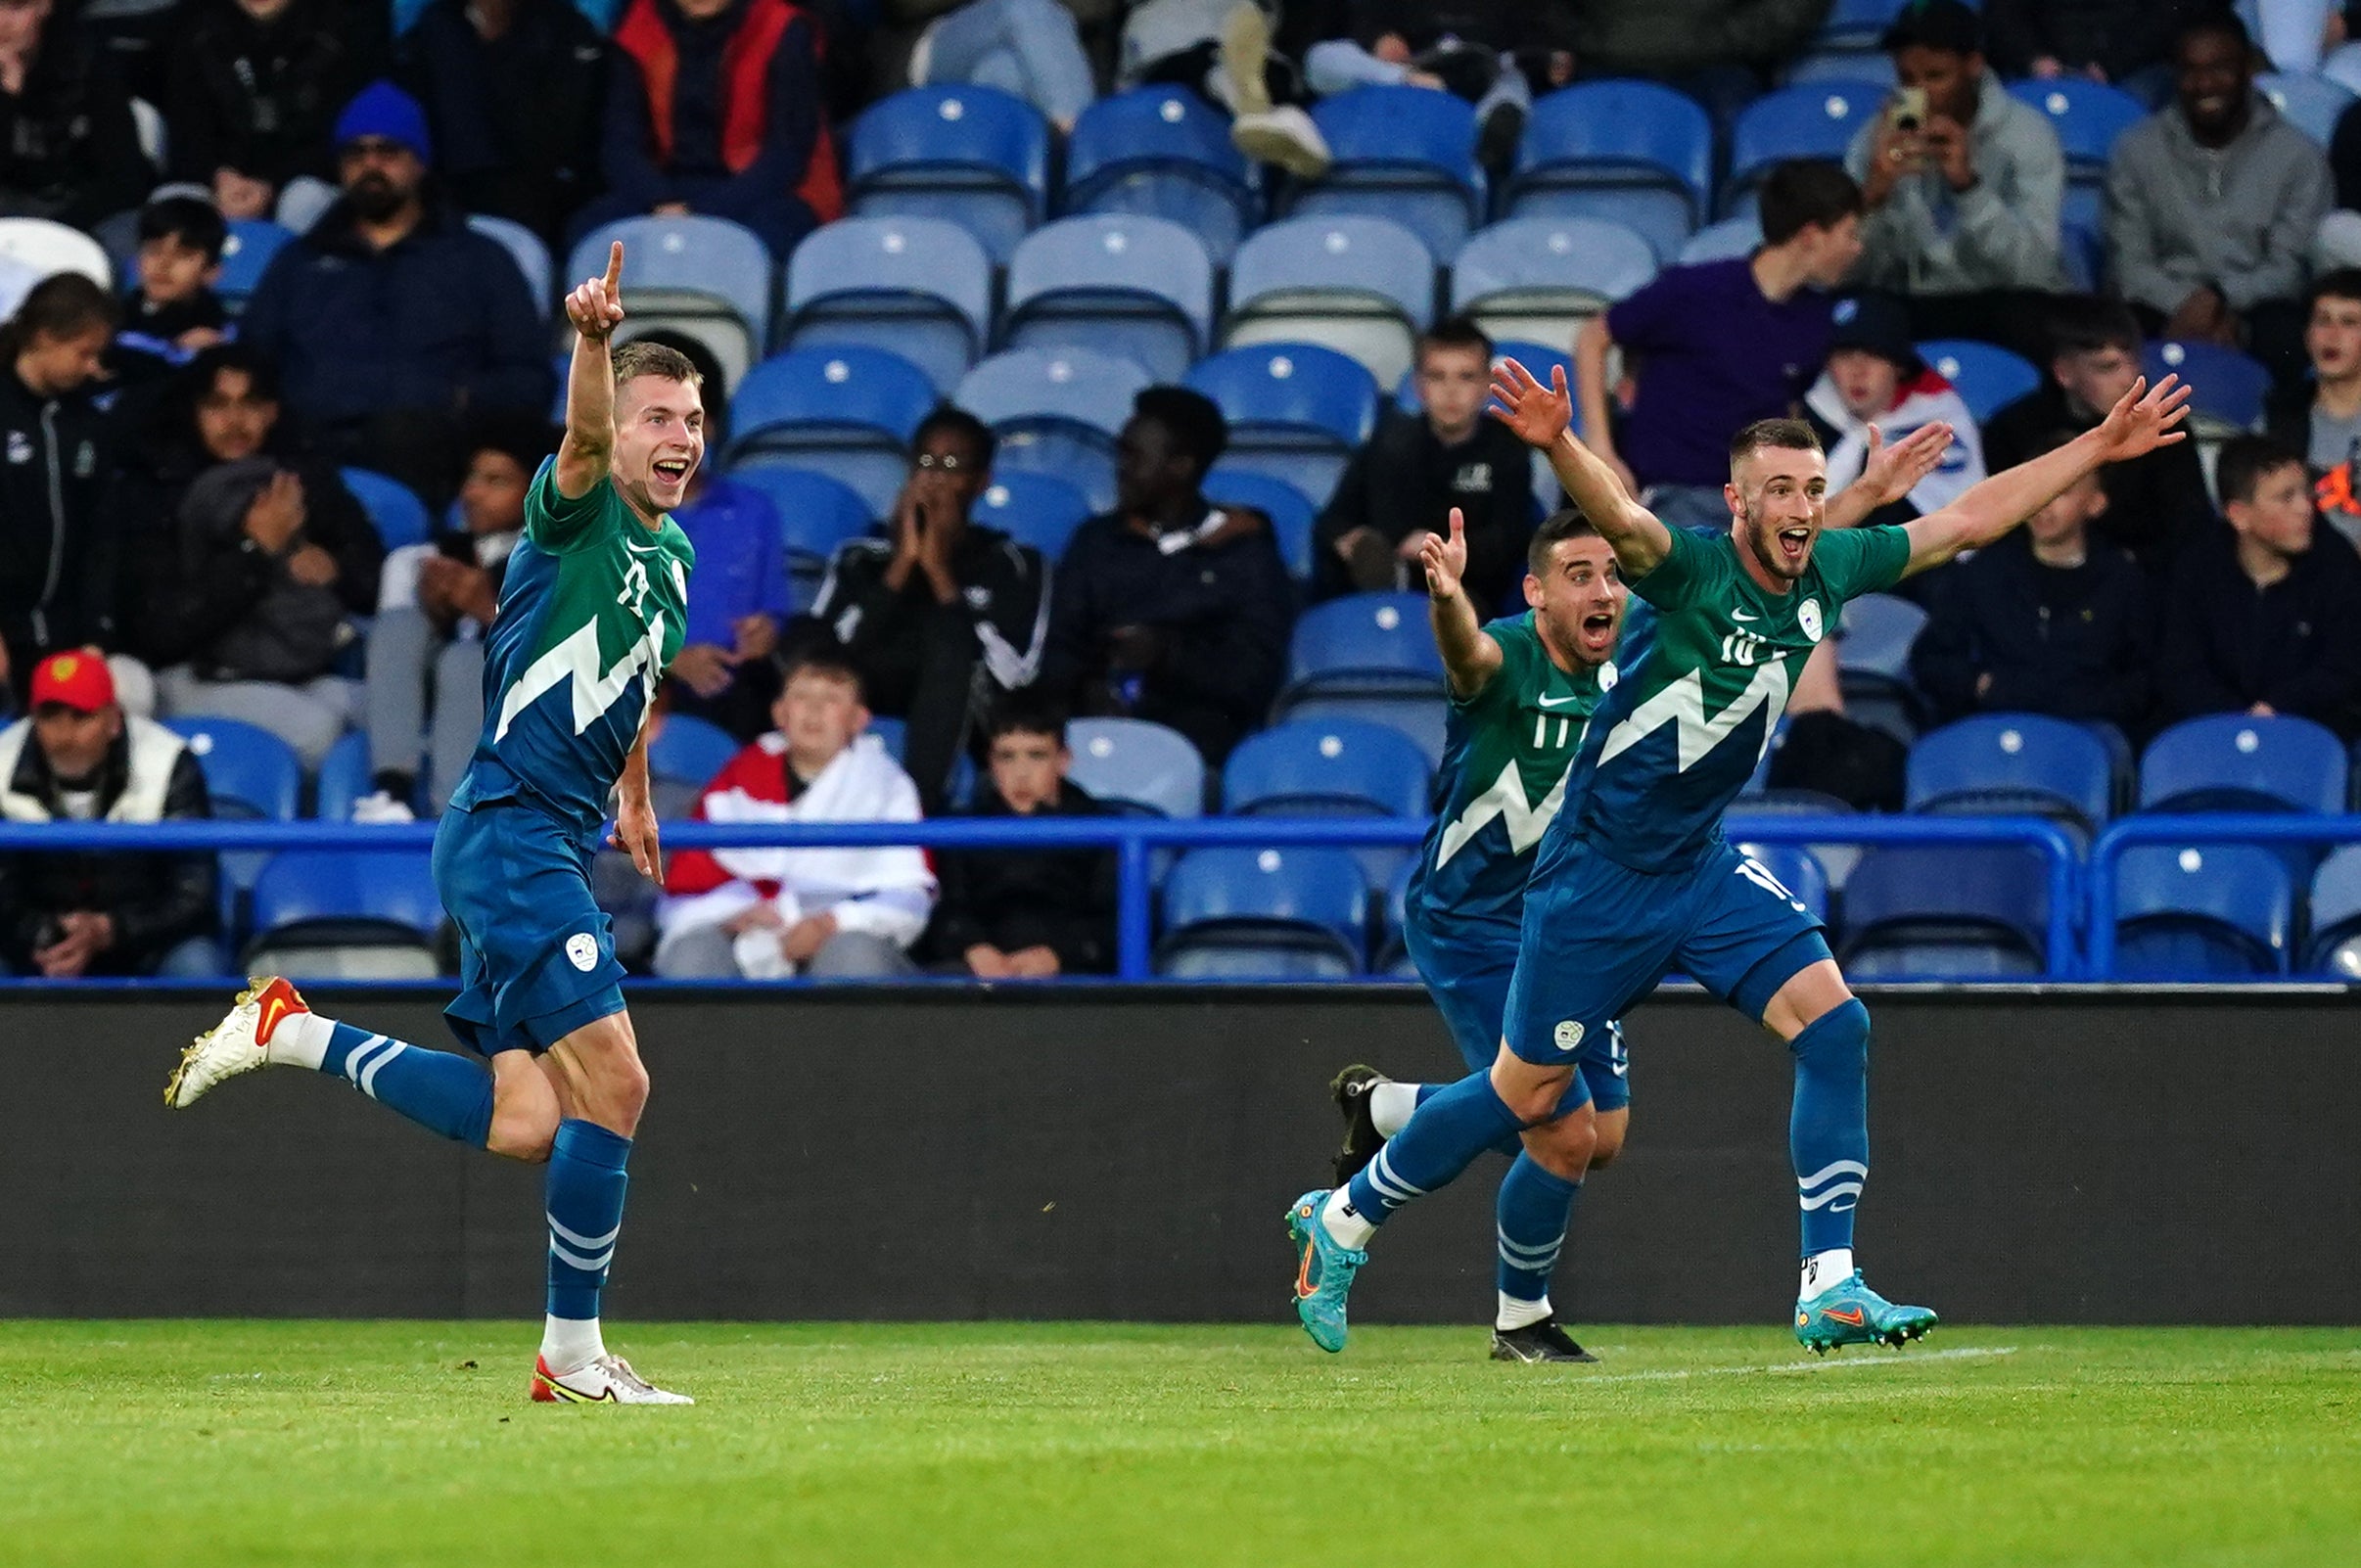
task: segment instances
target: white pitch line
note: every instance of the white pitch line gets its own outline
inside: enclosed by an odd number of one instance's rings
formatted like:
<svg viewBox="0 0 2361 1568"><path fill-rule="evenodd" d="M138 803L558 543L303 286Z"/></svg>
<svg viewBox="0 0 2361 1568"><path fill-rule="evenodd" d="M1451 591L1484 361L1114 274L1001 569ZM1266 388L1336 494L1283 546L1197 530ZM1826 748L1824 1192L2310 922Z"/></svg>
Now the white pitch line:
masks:
<svg viewBox="0 0 2361 1568"><path fill-rule="evenodd" d="M1614 1383L1638 1381L1682 1380L1701 1377L1744 1375L1801 1375L1868 1367L1904 1367L1937 1361L1997 1358L2016 1354L2015 1346L1991 1348L1964 1347L1881 1359L1832 1360L1705 1368L1656 1370L1580 1377L1582 1383Z"/></svg>

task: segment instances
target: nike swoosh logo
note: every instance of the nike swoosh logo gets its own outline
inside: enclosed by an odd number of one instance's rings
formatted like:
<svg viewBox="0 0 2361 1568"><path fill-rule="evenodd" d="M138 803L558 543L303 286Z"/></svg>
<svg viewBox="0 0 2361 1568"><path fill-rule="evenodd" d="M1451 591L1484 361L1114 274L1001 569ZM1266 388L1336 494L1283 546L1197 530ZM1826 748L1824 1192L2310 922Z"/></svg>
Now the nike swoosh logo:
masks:
<svg viewBox="0 0 2361 1568"><path fill-rule="evenodd" d="M1865 1320L1865 1314L1862 1309L1856 1308L1842 1311L1830 1309L1825 1311L1824 1315L1833 1320L1840 1321L1852 1326L1861 1326Z"/></svg>
<svg viewBox="0 0 2361 1568"><path fill-rule="evenodd" d="M632 543L627 538L625 542L626 549L635 554L642 555L649 555L659 553L659 547L653 545L643 546Z"/></svg>
<svg viewBox="0 0 2361 1568"><path fill-rule="evenodd" d="M256 1038L258 1042L266 1043L280 1019L288 1010L288 1005L282 998L272 997L264 1006Z"/></svg>
<svg viewBox="0 0 2361 1568"><path fill-rule="evenodd" d="M1758 618L1741 610L1732 610L1732 620L1741 622L1756 622Z"/></svg>
<svg viewBox="0 0 2361 1568"><path fill-rule="evenodd" d="M1542 708L1555 708L1574 703L1580 700L1580 696L1569 696L1554 698L1543 696L1536 699Z"/></svg>

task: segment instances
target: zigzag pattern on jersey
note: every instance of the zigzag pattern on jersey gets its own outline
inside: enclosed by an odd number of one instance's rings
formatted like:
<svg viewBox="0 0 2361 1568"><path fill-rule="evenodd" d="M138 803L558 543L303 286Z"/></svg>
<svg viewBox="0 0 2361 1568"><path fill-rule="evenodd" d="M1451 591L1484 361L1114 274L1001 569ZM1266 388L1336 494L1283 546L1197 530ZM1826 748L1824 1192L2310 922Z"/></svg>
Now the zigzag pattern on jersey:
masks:
<svg viewBox="0 0 2361 1568"><path fill-rule="evenodd" d="M1517 759L1511 758L1497 780L1485 792L1471 800L1459 817L1445 827L1438 844L1435 865L1440 867L1495 818L1504 820L1512 853L1520 854L1539 843L1551 821L1557 815L1564 798L1567 773L1561 770L1550 791L1537 806L1528 804Z"/></svg>
<svg viewBox="0 0 2361 1568"><path fill-rule="evenodd" d="M587 622L533 662L510 688L504 697L493 736L495 742L504 737L516 715L562 682L571 682L573 729L578 736L608 710L631 680L647 670L653 697L653 678L660 665L665 623L661 612L650 621L645 635L605 670L601 671L597 622Z"/></svg>
<svg viewBox="0 0 2361 1568"><path fill-rule="evenodd" d="M1767 748L1772 731L1782 713L1790 691L1784 658L1774 658L1757 669L1752 679L1732 703L1710 718L1705 715L1701 672L1691 669L1642 703L1610 732L1597 761L1603 765L1670 722L1677 724L1677 768L1685 773L1711 753L1758 708L1766 709L1763 748Z"/></svg>

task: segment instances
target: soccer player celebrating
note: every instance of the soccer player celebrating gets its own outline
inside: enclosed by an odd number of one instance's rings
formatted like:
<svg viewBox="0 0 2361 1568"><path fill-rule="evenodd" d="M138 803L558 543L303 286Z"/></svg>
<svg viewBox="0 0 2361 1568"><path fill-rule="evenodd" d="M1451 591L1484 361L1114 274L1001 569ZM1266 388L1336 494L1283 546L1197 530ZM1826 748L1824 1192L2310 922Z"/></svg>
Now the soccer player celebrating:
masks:
<svg viewBox="0 0 2361 1568"><path fill-rule="evenodd" d="M603 1345L598 1304L621 1229L628 1158L649 1086L620 988L608 918L592 899L588 872L611 791L617 798L614 842L647 877L662 882L646 755L646 720L659 677L681 647L692 546L671 517L706 448L699 374L677 350L642 342L609 350L619 323L623 245L614 246L605 276L583 282L565 300L575 333L564 441L534 480L488 642L486 726L437 835L433 865L438 890L462 938L462 990L444 1013L455 1035L490 1068L316 1015L283 977L256 982L184 1055L166 1089L167 1104L183 1109L225 1079L270 1063L343 1076L362 1092L442 1135L518 1160L546 1163L547 1317L530 1391L538 1402L691 1404L647 1382Z"/></svg>
<svg viewBox="0 0 2361 1568"><path fill-rule="evenodd" d="M1678 968L1788 1043L1796 1069L1789 1142L1802 1217L1803 1267L1794 1332L1811 1349L1917 1338L1937 1320L1929 1309L1894 1305L1867 1286L1852 1258L1854 1212L1868 1174L1867 1069L1870 1025L1805 906L1722 837L1721 815L1754 769L1803 663L1850 600L1997 539L2086 474L2180 440L2187 388L2136 383L2100 425L2067 444L1971 487L1950 505L1902 525L1827 531L1825 460L1810 427L1794 420L1757 421L1733 439L1727 534L1669 530L1568 430L1570 407L1562 370L1546 389L1512 359L1497 373L1498 416L1542 450L1656 620L1651 645L1601 699L1535 860L1499 1050L1490 1066L1424 1099L1377 1158L1341 1187L1307 1192L1288 1212L1298 1253L1297 1313L1316 1343L1334 1353L1347 1339L1347 1298L1371 1235L1394 1210L1457 1177L1487 1146L1515 1135L1555 1171L1584 1171L1598 1142L1598 1118L1579 1067L1586 1045Z"/></svg>

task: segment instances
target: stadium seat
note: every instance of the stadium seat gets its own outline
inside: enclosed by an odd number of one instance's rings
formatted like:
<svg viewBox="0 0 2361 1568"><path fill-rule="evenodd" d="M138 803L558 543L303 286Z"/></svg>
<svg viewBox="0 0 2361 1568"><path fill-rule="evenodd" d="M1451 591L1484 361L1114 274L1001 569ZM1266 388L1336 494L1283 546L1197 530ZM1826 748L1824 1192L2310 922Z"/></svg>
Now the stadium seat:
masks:
<svg viewBox="0 0 2361 1568"><path fill-rule="evenodd" d="M2111 816L2112 767L2106 746L2084 725L2036 714L1977 715L1922 735L1912 747L1906 767L1907 809L1939 814L2034 814L2064 818L2094 833Z"/></svg>
<svg viewBox="0 0 2361 1568"><path fill-rule="evenodd" d="M802 469L759 465L732 469L729 480L760 491L769 500L780 521L783 567L793 588L792 597L797 609L809 608L837 549L847 540L868 532L873 517L867 502L848 484L826 474Z"/></svg>
<svg viewBox="0 0 2361 1568"><path fill-rule="evenodd" d="M1201 488L1208 499L1221 504L1253 508L1263 513L1272 524L1277 546L1291 576L1306 583L1311 579L1313 539L1317 517L1313 503L1291 483L1252 469L1236 467L1226 461L1207 475Z"/></svg>
<svg viewBox="0 0 2361 1568"><path fill-rule="evenodd" d="M1472 235L1461 251L1449 280L1452 312L1473 316L1491 338L1570 344L1588 319L1648 283L1657 271L1655 255L1644 238L1619 224L1587 216L1514 217Z"/></svg>
<svg viewBox="0 0 2361 1568"><path fill-rule="evenodd" d="M1753 211L1754 185L1779 161L1815 157L1841 161L1854 135L1881 110L1888 88L1875 82L1825 81L1783 88L1752 101L1738 115L1732 128L1729 170L1721 198L1721 213L1726 217Z"/></svg>
<svg viewBox="0 0 2361 1568"><path fill-rule="evenodd" d="M1250 167L1230 142L1228 117L1189 91L1172 87L1149 87L1099 100L1083 112L1067 141L1063 209L1069 213L1132 213L1169 219L1200 239L1217 267L1227 265L1260 211Z"/></svg>
<svg viewBox="0 0 2361 1568"><path fill-rule="evenodd" d="M2177 374L2192 388L2190 425L2198 439L2219 439L2262 430L2271 374L2259 363L2239 349L2202 341L2169 341L2148 342L2143 352L2143 372L2153 384L2167 374Z"/></svg>
<svg viewBox="0 0 2361 1568"><path fill-rule="evenodd" d="M293 820L299 813L303 768L296 752L280 737L258 726L234 719L191 716L164 720L164 726L183 737L205 775L213 816L233 820ZM252 887L269 857L268 852L239 851L219 853L219 892L224 935L236 931L238 902Z"/></svg>
<svg viewBox="0 0 2361 1568"><path fill-rule="evenodd" d="M727 730L711 721L688 714L667 714L648 740L648 762L653 777L685 783L702 790L743 748Z"/></svg>
<svg viewBox="0 0 2361 1568"><path fill-rule="evenodd" d="M314 781L312 817L319 820L349 821L354 803L374 791L370 738L362 731L350 731L337 739L321 761Z"/></svg>
<svg viewBox="0 0 2361 1568"><path fill-rule="evenodd" d="M238 220L229 222L223 244L219 275L213 289L233 315L242 310L272 257L294 235L277 223L264 220Z"/></svg>
<svg viewBox="0 0 2361 1568"><path fill-rule="evenodd" d="M425 503L401 482L375 471L348 466L339 472L344 484L364 511L387 551L428 541L433 531Z"/></svg>
<svg viewBox="0 0 2361 1568"><path fill-rule="evenodd" d="M992 329L992 263L975 238L956 224L936 217L851 217L813 230L797 248L787 269L784 346L793 349L856 344L896 352L925 372L939 392L947 393L984 351Z"/></svg>
<svg viewBox="0 0 2361 1568"><path fill-rule="evenodd" d="M1889 594L1867 594L1844 605L1841 615L1838 649L1840 682L1848 715L1860 722L1887 730L1907 745L1916 737L1923 708L1909 675L1910 650L1927 619L1925 612L1907 600Z"/></svg>
<svg viewBox="0 0 2361 1568"><path fill-rule="evenodd" d="M425 850L288 850L273 855L253 884L254 936L242 958L249 967L300 980L432 979L439 971L434 946L444 915Z"/></svg>
<svg viewBox="0 0 2361 1568"><path fill-rule="evenodd" d="M1827 920L1829 903L1828 875L1819 857L1807 846L1738 842L1736 848L1769 874L1795 902L1800 902L1816 919Z"/></svg>
<svg viewBox="0 0 2361 1568"><path fill-rule="evenodd" d="M1279 723L1247 738L1232 752L1222 772L1223 809L1237 815L1424 816L1428 810L1429 763L1412 742L1391 727L1360 720L1340 719L1331 721Z"/></svg>
<svg viewBox="0 0 2361 1568"><path fill-rule="evenodd" d="M810 469L840 480L857 493L873 519L888 514L906 476L906 447L917 426L939 398L925 373L899 356L882 350L849 346L790 351L764 361L750 373L730 403L733 429L726 459L733 471L748 465L779 465Z"/></svg>
<svg viewBox="0 0 2361 1568"><path fill-rule="evenodd" d="M2098 979L2201 982L2270 979L2287 973L2292 917L2292 879L2287 860L2265 849L2246 845L2211 844L2191 847L2138 846L2124 852L2116 867L2116 947L2112 973Z"/></svg>
<svg viewBox="0 0 2361 1568"><path fill-rule="evenodd" d="M2305 972L2342 981L2361 981L2361 846L2346 846L2332 853L2316 871L2311 884L2308 920L2310 934L2304 963Z"/></svg>
<svg viewBox="0 0 2361 1568"><path fill-rule="evenodd" d="M1764 244L1759 216L1750 213L1721 220L1698 230L1681 248L1678 258L1679 264L1691 265L1709 261L1745 258Z"/></svg>
<svg viewBox="0 0 2361 1568"><path fill-rule="evenodd" d="M1004 347L1084 348L1135 361L1155 383L1175 383L1209 343L1213 316L1214 269L1203 245L1190 232L1167 220L1127 213L1065 218L1033 232L1018 246L1008 272L1002 338Z"/></svg>
<svg viewBox="0 0 2361 1568"><path fill-rule="evenodd" d="M619 343L659 330L681 334L704 346L720 365L725 388L733 393L770 342L773 258L760 237L728 219L702 214L638 216L602 225L579 241L568 257L568 276L579 280L604 273L612 241L622 240L626 250L623 287L630 304L627 319L618 333Z"/></svg>
<svg viewBox="0 0 2361 1568"><path fill-rule="evenodd" d="M113 293L115 285L112 265L104 246L90 236L65 224L38 217L0 217L0 258L18 262L29 270L36 281L61 272L79 272Z"/></svg>
<svg viewBox="0 0 2361 1568"><path fill-rule="evenodd" d="M1226 347L1310 341L1359 359L1380 385L1390 386L1411 365L1414 336L1432 322L1436 281L1434 257L1422 240L1402 225L1377 217L1305 215L1271 224L1253 233L1238 250L1229 277L1229 309L1222 331Z"/></svg>
<svg viewBox="0 0 2361 1568"><path fill-rule="evenodd" d="M2174 724L2152 740L2141 761L2138 800L2142 810L2196 811L2342 812L2347 799L2348 762L2341 742L2324 726L2296 715L2256 716L2224 713Z"/></svg>
<svg viewBox="0 0 2361 1568"><path fill-rule="evenodd" d="M2325 152L2333 140L2338 121L2356 96L2342 84L2317 73L2272 72L2258 73L2253 84L2283 116Z"/></svg>
<svg viewBox="0 0 2361 1568"><path fill-rule="evenodd" d="M1137 393L1151 384L1149 374L1133 361L1082 348L1021 348L998 353L978 364L960 383L953 401L994 428L1000 440L995 458L995 473L1037 472L1062 478L1082 488L1094 511L1110 511L1114 504L1114 444Z"/></svg>
<svg viewBox="0 0 2361 1568"><path fill-rule="evenodd" d="M1440 765L1447 696L1444 668L1431 631L1423 592L1351 594L1314 606L1298 619L1291 641L1286 680L1273 708L1276 718L1319 723L1344 718L1380 723L1403 733L1418 745L1430 767Z"/></svg>
<svg viewBox="0 0 2361 1568"><path fill-rule="evenodd" d="M1365 972L1368 887L1358 860L1346 851L1316 848L1268 849L1207 848L1183 855L1163 884L1164 936L1156 953L1157 973L1179 979L1315 981L1347 979Z"/></svg>
<svg viewBox="0 0 2361 1568"><path fill-rule="evenodd" d="M1941 340L1921 343L1916 346L1921 357L1956 389L1979 424L2004 407L2040 388L2042 373L2016 353L1997 346L1968 340Z"/></svg>
<svg viewBox="0 0 2361 1568"><path fill-rule="evenodd" d="M1378 411L1378 386L1366 367L1329 347L1293 343L1232 349L1199 362L1189 370L1183 384L1211 397L1222 409L1231 429L1224 463L1232 470L1250 470L1290 484L1317 507L1326 502L1350 455L1373 434Z"/></svg>
<svg viewBox="0 0 2361 1568"><path fill-rule="evenodd" d="M864 733L875 737L887 753L899 763L904 761L907 725L904 718L873 715L869 720ZM969 755L962 750L954 760L945 790L953 807L963 807L971 800L975 783L975 767Z"/></svg>
<svg viewBox="0 0 2361 1568"><path fill-rule="evenodd" d="M2118 87L2062 74L2054 78L2018 80L2009 86L2014 97L2045 113L2059 138L2066 165L2066 185L2062 212L2065 222L2097 228L2103 219L2105 172L2116 139L2150 113L2140 101Z"/></svg>
<svg viewBox="0 0 2361 1568"><path fill-rule="evenodd" d="M1007 532L1014 540L1037 549L1053 566L1077 529L1092 512L1088 498L1069 482L1054 475L1014 469L995 473L972 512L972 522Z"/></svg>
<svg viewBox="0 0 2361 1568"><path fill-rule="evenodd" d="M1180 732L1151 721L1123 717L1090 717L1070 720L1065 733L1073 760L1071 777L1082 789L1125 814L1192 818L1201 814L1205 796L1205 764L1193 745Z"/></svg>
<svg viewBox="0 0 2361 1568"><path fill-rule="evenodd" d="M851 210L868 216L922 215L949 219L970 230L997 264L1007 264L1020 238L1046 214L1049 157L1049 131L1041 115L1022 99L991 87L958 85L906 88L874 104L858 116L847 140L847 178Z"/></svg>
<svg viewBox="0 0 2361 1568"><path fill-rule="evenodd" d="M1873 45L1865 47L1815 46L1787 66L1782 73L1782 83L1789 86L1827 82L1878 85L1891 88L1898 80L1892 58Z"/></svg>
<svg viewBox="0 0 2361 1568"><path fill-rule="evenodd" d="M1844 887L1844 933L1839 954L1848 974L1861 978L1942 980L1994 979L2036 975L2046 971L2049 879L2047 861L2038 850L2023 845L1947 846L1868 849L1851 870Z"/></svg>
<svg viewBox="0 0 2361 1568"><path fill-rule="evenodd" d="M1514 160L1504 202L1509 216L1588 217L1621 223L1646 240L1659 263L1670 263L1709 209L1713 139L1711 119L1695 102L1669 87L1642 80L1602 80L1569 86L1535 101Z"/></svg>
<svg viewBox="0 0 2361 1568"><path fill-rule="evenodd" d="M508 217L475 212L465 220L472 230L495 241L507 251L523 278L537 311L546 319L553 308L555 297L554 261L546 245L534 231Z"/></svg>
<svg viewBox="0 0 2361 1568"><path fill-rule="evenodd" d="M1487 209L1486 179L1474 157L1476 126L1472 105L1454 94L1407 85L1364 85L1319 100L1311 115L1334 156L1330 169L1317 180L1288 183L1285 211L1300 215L1380 217L1402 224L1419 237L1433 256L1449 261Z"/></svg>

